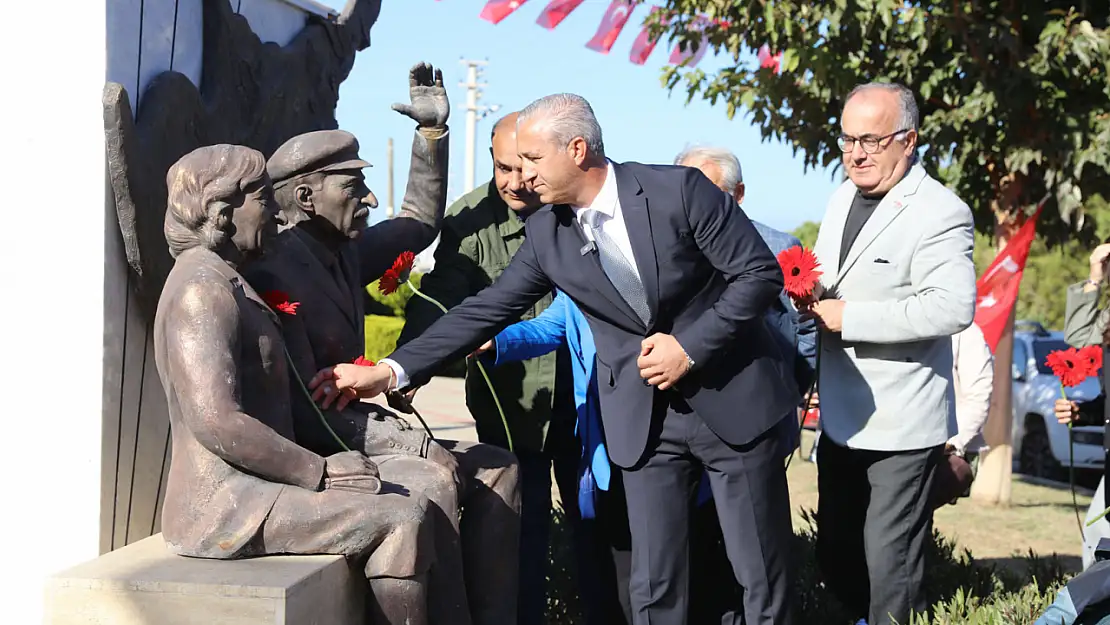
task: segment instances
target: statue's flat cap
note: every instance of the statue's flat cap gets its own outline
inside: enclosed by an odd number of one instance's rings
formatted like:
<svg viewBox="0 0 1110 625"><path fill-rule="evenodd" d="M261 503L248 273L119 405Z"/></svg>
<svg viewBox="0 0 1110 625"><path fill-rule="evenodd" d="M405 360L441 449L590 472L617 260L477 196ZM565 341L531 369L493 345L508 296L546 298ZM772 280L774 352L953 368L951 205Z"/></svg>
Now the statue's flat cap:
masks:
<svg viewBox="0 0 1110 625"><path fill-rule="evenodd" d="M358 156L359 144L353 134L342 130L325 130L306 133L293 137L276 150L267 162L267 171L276 188L285 182L304 175L320 172L348 170L359 170L372 165Z"/></svg>

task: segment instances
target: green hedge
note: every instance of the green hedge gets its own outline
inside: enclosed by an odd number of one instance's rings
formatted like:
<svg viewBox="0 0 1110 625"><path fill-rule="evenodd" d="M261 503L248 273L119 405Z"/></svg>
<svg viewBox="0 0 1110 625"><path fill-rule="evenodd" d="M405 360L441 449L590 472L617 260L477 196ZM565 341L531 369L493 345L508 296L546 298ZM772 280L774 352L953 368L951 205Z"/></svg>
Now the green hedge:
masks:
<svg viewBox="0 0 1110 625"><path fill-rule="evenodd" d="M376 361L388 355L396 348L397 340L404 325L404 319L400 317L393 317L373 315L367 315L364 322L365 334L365 358Z"/></svg>
<svg viewBox="0 0 1110 625"><path fill-rule="evenodd" d="M404 310L408 301L413 296L411 288L403 285L395 292L389 295L381 295L377 280L366 288L370 297L392 312L392 316L380 315L366 315L365 320L365 357L375 361L389 355L396 347L396 343L404 324ZM460 361L443 369L439 374L451 377L465 377L465 361ZM413 273L411 280L419 288L422 275Z"/></svg>
<svg viewBox="0 0 1110 625"><path fill-rule="evenodd" d="M1025 574L1020 575L975 561L969 551L958 551L953 543L935 530L927 551L926 590L932 615L915 615L907 625L1031 625L1054 600L1059 589L1068 577L1057 557L1041 558L1030 552L1024 558ZM854 625L849 616L819 581L815 559L816 532L812 513L805 512L806 528L796 536L797 580L794 595L797 602L797 622L827 625ZM573 553L570 534L560 510L555 516L550 553L552 560L548 591L548 625L578 625L582 623L576 585L573 576Z"/></svg>

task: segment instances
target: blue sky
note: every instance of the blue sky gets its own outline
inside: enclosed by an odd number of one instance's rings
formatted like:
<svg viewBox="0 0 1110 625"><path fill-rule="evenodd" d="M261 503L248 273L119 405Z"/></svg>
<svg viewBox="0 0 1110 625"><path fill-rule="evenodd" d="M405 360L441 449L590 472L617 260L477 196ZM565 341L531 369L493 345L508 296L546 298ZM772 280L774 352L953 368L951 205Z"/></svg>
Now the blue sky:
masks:
<svg viewBox="0 0 1110 625"><path fill-rule="evenodd" d="M487 60L483 104L499 104L502 111L478 122L476 180L480 186L492 175L488 138L491 124L499 114L519 109L541 95L565 91L581 94L591 102L602 126L608 155L615 160L668 164L687 143L711 143L731 148L741 160L747 195L744 207L751 217L778 229L791 230L806 220L820 221L828 196L837 184L830 170L803 171L802 161L785 145L761 142L759 131L744 114L729 121L723 106L712 106L698 98L687 106L684 91L669 93L660 84L660 72L670 53L662 41L644 66L630 64L628 54L649 7L639 6L608 56L586 49L610 1L587 0L551 32L534 23L547 1L531 0L496 26L478 18L486 0L385 0L378 23L373 27L371 47L359 54L350 78L341 87L337 116L340 126L359 137L362 156L375 166L366 172L371 189L377 194L383 206L370 217L372 222L383 217L386 198L386 141L392 136L395 147L395 202L399 204L407 178L413 123L388 108L393 102L408 101L407 72L414 63L425 60L441 68L452 104L449 200L464 194L465 120L465 70L460 58ZM708 54L698 66L709 72L723 63ZM345 0L323 0L325 4L341 9Z"/></svg>

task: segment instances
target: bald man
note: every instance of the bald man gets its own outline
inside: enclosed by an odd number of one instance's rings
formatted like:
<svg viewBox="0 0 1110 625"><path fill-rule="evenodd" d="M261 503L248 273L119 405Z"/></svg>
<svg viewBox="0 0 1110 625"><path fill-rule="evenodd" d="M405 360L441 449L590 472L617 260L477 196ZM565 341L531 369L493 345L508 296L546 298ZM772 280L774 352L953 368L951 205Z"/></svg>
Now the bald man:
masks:
<svg viewBox="0 0 1110 625"><path fill-rule="evenodd" d="M581 446L575 435L576 412L569 352L565 347L550 354L520 362L487 369L510 428L514 451L519 459L522 497L518 622L522 625L545 624L546 582L551 516L551 474L553 465L567 518L577 522L577 473ZM448 208L435 256L435 268L422 278L421 291L451 308L495 282L525 240L524 221L544 205L521 180L521 161L516 148L516 113L509 113L493 126L490 151L494 170L491 181L471 191ZM479 441L507 448L509 444L494 399L474 362L467 362L466 403L475 421ZM406 324L398 340L399 347L420 335L443 313L424 299L413 297L406 306ZM551 304L553 294L540 299L521 319L532 319Z"/></svg>

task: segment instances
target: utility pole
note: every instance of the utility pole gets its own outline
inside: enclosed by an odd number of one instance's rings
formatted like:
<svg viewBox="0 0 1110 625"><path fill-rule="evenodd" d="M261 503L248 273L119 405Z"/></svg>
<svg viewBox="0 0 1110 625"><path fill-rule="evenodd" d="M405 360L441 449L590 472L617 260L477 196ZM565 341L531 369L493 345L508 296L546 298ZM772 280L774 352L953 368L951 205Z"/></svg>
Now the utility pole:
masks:
<svg viewBox="0 0 1110 625"><path fill-rule="evenodd" d="M467 89L466 116L466 149L465 160L464 193L468 192L475 187L476 138L477 122L489 114L494 113L500 109L500 105L495 104L488 106L480 105L479 101L483 95L481 88L488 84L479 80L482 73L482 69L488 61L460 59L460 63L467 67L467 77L465 82L458 85Z"/></svg>
<svg viewBox="0 0 1110 625"><path fill-rule="evenodd" d="M393 138L387 139L387 191L386 218L393 218L395 214L394 195L394 153Z"/></svg>

